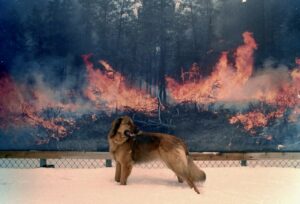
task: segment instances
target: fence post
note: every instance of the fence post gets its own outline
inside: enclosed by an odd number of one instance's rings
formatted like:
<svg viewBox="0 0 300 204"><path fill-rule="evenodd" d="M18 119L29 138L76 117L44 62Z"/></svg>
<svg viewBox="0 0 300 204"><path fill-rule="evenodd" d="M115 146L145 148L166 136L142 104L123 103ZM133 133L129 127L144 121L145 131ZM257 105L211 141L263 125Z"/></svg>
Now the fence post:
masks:
<svg viewBox="0 0 300 204"><path fill-rule="evenodd" d="M240 161L241 165L242 166L247 166L247 160L242 160Z"/></svg>
<svg viewBox="0 0 300 204"><path fill-rule="evenodd" d="M40 167L47 168L55 168L55 166L53 165L48 165L47 163L47 159L41 158L40 159Z"/></svg>
<svg viewBox="0 0 300 204"><path fill-rule="evenodd" d="M46 167L47 165L47 160L45 159L40 158L40 167Z"/></svg>
<svg viewBox="0 0 300 204"><path fill-rule="evenodd" d="M105 162L105 166L108 167L112 167L112 160L110 159L106 159Z"/></svg>

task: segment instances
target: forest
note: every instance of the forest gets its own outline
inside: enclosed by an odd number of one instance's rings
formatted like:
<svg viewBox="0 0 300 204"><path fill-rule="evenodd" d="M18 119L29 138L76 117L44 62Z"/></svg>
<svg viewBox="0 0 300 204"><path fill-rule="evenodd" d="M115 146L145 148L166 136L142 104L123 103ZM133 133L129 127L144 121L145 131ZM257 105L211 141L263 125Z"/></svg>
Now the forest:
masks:
<svg viewBox="0 0 300 204"><path fill-rule="evenodd" d="M113 118L125 114L132 116L141 127L147 130L169 132L183 137L194 151L228 151L283 150L287 151L300 149L300 121L299 117L300 79L300 1L287 0L130 0L0 0L0 149L12 149L107 150L106 134ZM239 60L244 68L246 60L251 70L242 81L237 77L231 77L234 69L239 74ZM227 80L237 82L229 85L221 74L215 79L212 75L222 66L222 58L230 71L226 71ZM122 85L124 80L124 88L118 92L118 98L111 99L109 95L114 87ZM137 110L141 103L149 107L154 107L155 113L148 114L145 110ZM108 96L101 88L99 80L111 85ZM64 107L71 104L81 107L73 111L65 111ZM141 92L148 100L141 99L138 105L129 101L140 97ZM204 83L210 87L208 93L202 93ZM261 97L274 90L273 98ZM224 95L225 90L235 90L235 93ZM258 99L254 90L262 90ZM254 96L246 99L242 92ZM267 85L262 80L274 80ZM14 125L23 126L16 131ZM52 105L53 101L61 106ZM242 54L244 48L248 54ZM119 85L113 85L117 79ZM105 74L99 74L101 69ZM102 97L107 97L104 103Z"/></svg>

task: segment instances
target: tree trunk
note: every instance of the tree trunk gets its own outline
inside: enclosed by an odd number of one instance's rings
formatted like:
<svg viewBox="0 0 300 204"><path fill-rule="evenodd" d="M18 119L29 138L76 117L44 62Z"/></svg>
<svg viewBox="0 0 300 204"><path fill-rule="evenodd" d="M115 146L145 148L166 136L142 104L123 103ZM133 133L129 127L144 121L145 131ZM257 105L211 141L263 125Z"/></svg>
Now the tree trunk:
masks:
<svg viewBox="0 0 300 204"><path fill-rule="evenodd" d="M161 16L160 25L160 32L159 36L160 46L159 65L159 97L163 103L166 102L166 85L165 76L166 56L166 37L165 30L166 26L165 11L166 4L165 6L165 0L160 0L160 18Z"/></svg>
<svg viewBox="0 0 300 204"><path fill-rule="evenodd" d="M193 55L194 60L193 58L194 61L198 61L198 56L197 52L198 48L197 33L196 28L196 23L194 13L194 8L192 2L192 0L190 0L189 3L189 4L191 11L191 22L193 37L193 47L194 53L193 51L194 57Z"/></svg>
<svg viewBox="0 0 300 204"><path fill-rule="evenodd" d="M120 51L120 50L122 42L122 38L121 40L123 29L123 16L124 12L125 0L122 0L121 9L119 15L117 33L116 47L117 57L117 67L123 68L122 63L122 59L120 62L121 56L122 51Z"/></svg>

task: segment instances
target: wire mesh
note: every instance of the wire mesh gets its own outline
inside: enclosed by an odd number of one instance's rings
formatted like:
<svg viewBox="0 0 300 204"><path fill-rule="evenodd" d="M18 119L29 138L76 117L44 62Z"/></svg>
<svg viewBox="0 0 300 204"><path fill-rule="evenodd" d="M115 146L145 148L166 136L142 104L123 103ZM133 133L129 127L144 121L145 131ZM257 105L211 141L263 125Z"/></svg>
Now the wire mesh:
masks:
<svg viewBox="0 0 300 204"><path fill-rule="evenodd" d="M251 160L244 162L236 160L227 160L217 161L208 160L204 161L195 161L196 165L202 168L208 168L231 167L238 167L242 166L255 167L268 167L291 168L300 168L300 160ZM47 159L46 161L47 165L42 167L65 168L82 168L86 169L103 168L109 166L115 167L115 161L110 162L110 160L100 159L71 159ZM10 159L0 158L0 168L37 168L41 167L40 159ZM139 164L135 165L140 168L151 169L167 168L163 162L157 161L153 161L151 162Z"/></svg>
<svg viewBox="0 0 300 204"><path fill-rule="evenodd" d="M47 165L54 165L55 168L85 168L85 169L101 168L107 166L105 165L106 161L105 160L97 159L50 159L48 160L47 161Z"/></svg>
<svg viewBox="0 0 300 204"><path fill-rule="evenodd" d="M38 159L0 159L0 168L36 168L40 167L40 160Z"/></svg>
<svg viewBox="0 0 300 204"><path fill-rule="evenodd" d="M252 161L248 161L247 166L252 167L272 167L289 168L300 168L300 160L250 160Z"/></svg>

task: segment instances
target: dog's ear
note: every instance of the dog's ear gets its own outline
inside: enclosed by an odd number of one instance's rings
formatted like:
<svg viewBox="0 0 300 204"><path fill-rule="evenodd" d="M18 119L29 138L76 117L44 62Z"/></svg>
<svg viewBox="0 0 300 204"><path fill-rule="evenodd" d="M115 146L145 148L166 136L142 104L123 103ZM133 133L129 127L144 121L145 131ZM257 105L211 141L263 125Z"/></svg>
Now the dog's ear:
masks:
<svg viewBox="0 0 300 204"><path fill-rule="evenodd" d="M116 134L118 130L123 119L121 118L117 118L119 119L115 119L112 123L112 126L109 132L108 137L111 138Z"/></svg>

